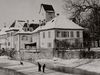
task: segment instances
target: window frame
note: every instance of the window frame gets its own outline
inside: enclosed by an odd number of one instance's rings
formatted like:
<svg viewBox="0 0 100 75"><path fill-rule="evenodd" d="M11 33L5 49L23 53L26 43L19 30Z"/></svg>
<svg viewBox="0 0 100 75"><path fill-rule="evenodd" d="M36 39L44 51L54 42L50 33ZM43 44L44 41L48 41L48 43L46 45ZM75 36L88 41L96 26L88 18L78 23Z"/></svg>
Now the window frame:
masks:
<svg viewBox="0 0 100 75"><path fill-rule="evenodd" d="M77 31L76 33L77 37L80 37L80 31Z"/></svg>
<svg viewBox="0 0 100 75"><path fill-rule="evenodd" d="M69 37L69 31L66 32L66 37Z"/></svg>
<svg viewBox="0 0 100 75"><path fill-rule="evenodd" d="M60 33L62 33L60 31L56 31L56 37L60 37Z"/></svg>
<svg viewBox="0 0 100 75"><path fill-rule="evenodd" d="M66 31L62 31L61 34L62 37L66 37Z"/></svg>
<svg viewBox="0 0 100 75"><path fill-rule="evenodd" d="M48 47L51 48L52 47L52 43L48 42Z"/></svg>
<svg viewBox="0 0 100 75"><path fill-rule="evenodd" d="M71 31L70 33L70 37L74 37L74 31Z"/></svg>
<svg viewBox="0 0 100 75"><path fill-rule="evenodd" d="M45 32L43 32L43 38L45 38Z"/></svg>
<svg viewBox="0 0 100 75"><path fill-rule="evenodd" d="M48 34L48 38L51 38L51 32L49 30Z"/></svg>

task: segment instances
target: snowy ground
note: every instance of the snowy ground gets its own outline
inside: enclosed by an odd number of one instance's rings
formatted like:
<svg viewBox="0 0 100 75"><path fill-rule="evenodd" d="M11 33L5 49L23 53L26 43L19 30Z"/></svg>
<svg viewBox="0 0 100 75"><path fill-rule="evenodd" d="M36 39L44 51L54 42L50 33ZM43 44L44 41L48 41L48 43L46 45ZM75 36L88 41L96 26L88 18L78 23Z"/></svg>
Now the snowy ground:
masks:
<svg viewBox="0 0 100 75"><path fill-rule="evenodd" d="M26 75L72 75L74 74L70 74L59 72L52 70L47 69L46 68L45 73L41 72L38 72L38 68L37 65L27 62L23 61L24 65L20 65L20 62L15 60L11 60L7 59L10 57L4 56L0 56L0 67L11 69L18 71L16 72L21 72L25 74ZM0 74L1 75L1 72Z"/></svg>
<svg viewBox="0 0 100 75"><path fill-rule="evenodd" d="M54 66L58 66L71 67L80 69L85 70L92 72L100 73L100 59L70 59L66 60L58 58L55 58L51 59L40 59L35 62L40 62L43 66L44 63L48 65L45 66L48 66L50 64ZM19 64L19 61L11 60L7 59L9 58L5 56L1 56L3 57L0 57L0 67L2 67L16 70L20 72L22 72L28 75L42 75L40 74L45 75L57 75L55 74L60 75L66 75L64 74L69 75L74 75L72 74L63 73L52 70L46 69L46 73L45 74L41 72L41 73L37 71L38 67L37 66L33 64L28 62L24 62L24 65L23 66Z"/></svg>
<svg viewBox="0 0 100 75"><path fill-rule="evenodd" d="M70 59L66 60L58 58L55 58L51 59L45 59L37 60L37 62L45 63L52 64L54 65L52 66L56 66L59 65L57 66L71 67L80 69L85 70L92 72L100 73L100 59Z"/></svg>

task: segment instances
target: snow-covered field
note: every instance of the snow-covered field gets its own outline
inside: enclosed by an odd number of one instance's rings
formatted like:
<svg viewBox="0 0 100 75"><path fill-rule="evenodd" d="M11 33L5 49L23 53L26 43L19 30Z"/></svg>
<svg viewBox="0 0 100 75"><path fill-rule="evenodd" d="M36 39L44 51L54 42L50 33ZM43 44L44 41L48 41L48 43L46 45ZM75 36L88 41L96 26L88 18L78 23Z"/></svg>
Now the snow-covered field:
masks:
<svg viewBox="0 0 100 75"><path fill-rule="evenodd" d="M37 62L46 63L54 65L57 65L67 67L71 67L80 69L89 71L93 72L100 73L100 59L64 59L66 60L58 58L54 58L52 59L43 59L37 60Z"/></svg>

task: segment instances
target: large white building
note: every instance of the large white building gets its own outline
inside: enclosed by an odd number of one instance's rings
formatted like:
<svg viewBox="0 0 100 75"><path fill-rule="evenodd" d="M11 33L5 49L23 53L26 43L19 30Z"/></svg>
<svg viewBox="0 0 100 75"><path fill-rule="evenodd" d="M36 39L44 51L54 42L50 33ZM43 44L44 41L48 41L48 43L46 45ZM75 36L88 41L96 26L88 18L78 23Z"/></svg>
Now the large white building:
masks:
<svg viewBox="0 0 100 75"><path fill-rule="evenodd" d="M78 41L82 44L80 44L82 47L83 39L83 28L71 21L72 20L67 19L65 15L63 15L55 16L55 12L52 6L53 5L41 4L40 13L41 16L42 14L42 18L41 20L43 24L45 19L45 24L43 25L41 25L41 22L39 28L38 26L36 27L36 25L38 25L40 24L31 24L31 25L30 29L29 26L30 24L26 23L23 24L25 25L22 25L15 21L9 28L9 29L3 32L1 30L1 40L3 36L6 36L6 47L9 48L14 48L18 50L28 49L32 49L37 48L37 49L44 48L54 48L59 44L55 44L57 43L57 41L60 41L65 40L71 44L75 45L73 44L77 41ZM33 28L32 30L32 26L36 28L35 30ZM26 41L25 39L26 37ZM56 43L54 42L56 41ZM3 34L4 33L6 34Z"/></svg>
<svg viewBox="0 0 100 75"><path fill-rule="evenodd" d="M62 44L63 42L64 47L68 48L74 47L78 46L76 47L82 47L83 45L83 28L71 21L72 20L67 19L66 15L59 15L55 16L55 12L52 6L53 5L41 4L40 15L42 15L42 17L39 24L34 24L24 23L22 26L19 22L19 25L18 22L14 22L7 30L2 32L1 30L0 35L0 48L9 48L9 49L13 48L18 51L25 50L25 51L28 50L28 51L31 50L31 51L33 50L35 51L43 49L52 49L52 50L56 48L61 48L63 47ZM2 41L3 40L5 41Z"/></svg>
<svg viewBox="0 0 100 75"><path fill-rule="evenodd" d="M37 44L37 48L44 48L42 49L46 48L45 49L51 48L55 48L55 47L57 44L56 45L55 40L59 40L60 41L65 40L71 44L72 45L73 44L77 44L75 43L76 41L76 40L80 42L79 44L82 46L83 42L83 28L76 24L70 20L67 19L65 15L61 15L56 17L55 18L48 22L47 22L45 26L41 26L39 27L34 31L33 32L32 37L34 42L32 42Z"/></svg>

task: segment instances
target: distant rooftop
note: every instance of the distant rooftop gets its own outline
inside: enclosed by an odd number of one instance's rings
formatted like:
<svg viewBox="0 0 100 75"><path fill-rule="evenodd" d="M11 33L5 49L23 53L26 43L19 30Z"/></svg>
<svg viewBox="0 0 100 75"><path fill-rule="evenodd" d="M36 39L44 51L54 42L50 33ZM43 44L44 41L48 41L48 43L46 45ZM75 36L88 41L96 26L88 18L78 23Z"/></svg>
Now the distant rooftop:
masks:
<svg viewBox="0 0 100 75"><path fill-rule="evenodd" d="M54 12L53 6L51 5L45 4L41 4L42 7L43 5L43 7L46 12Z"/></svg>
<svg viewBox="0 0 100 75"><path fill-rule="evenodd" d="M9 28L12 29L18 29L19 27L19 29L23 27L23 24L26 22L20 23L20 22L15 20L10 26Z"/></svg>

